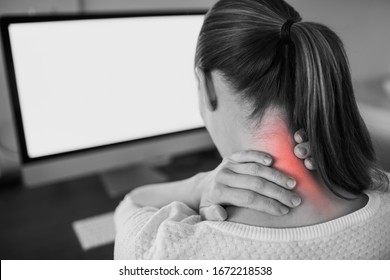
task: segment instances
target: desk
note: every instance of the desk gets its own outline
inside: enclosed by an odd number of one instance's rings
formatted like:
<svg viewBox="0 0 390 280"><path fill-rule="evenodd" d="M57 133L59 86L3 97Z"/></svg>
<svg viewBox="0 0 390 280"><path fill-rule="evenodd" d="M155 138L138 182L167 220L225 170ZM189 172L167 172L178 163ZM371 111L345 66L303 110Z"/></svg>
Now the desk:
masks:
<svg viewBox="0 0 390 280"><path fill-rule="evenodd" d="M0 188L0 259L113 259L113 244L108 245L87 251L82 250L72 227L72 222L89 217L112 211L114 210L122 198L109 198L104 189L98 175L93 175L47 186L30 189L23 188L22 186L5 188ZM159 170L167 175L170 180L178 180L190 177L196 173L213 169L219 164L220 158L217 151L213 150L175 158L169 165L159 168Z"/></svg>

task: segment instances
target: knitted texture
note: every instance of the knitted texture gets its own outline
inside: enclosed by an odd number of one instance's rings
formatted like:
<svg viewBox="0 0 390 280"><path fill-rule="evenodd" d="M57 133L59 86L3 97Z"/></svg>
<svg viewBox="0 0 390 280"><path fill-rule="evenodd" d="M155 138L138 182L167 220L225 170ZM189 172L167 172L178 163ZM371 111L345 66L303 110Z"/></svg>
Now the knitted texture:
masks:
<svg viewBox="0 0 390 280"><path fill-rule="evenodd" d="M174 202L160 209L150 207L138 208L131 200L128 194L115 211L115 219L117 232L114 255L115 259L390 259L390 193L366 192L369 198L366 206L350 214L331 221L311 226L278 229L252 226L229 222L202 221L197 213L186 205L180 202Z"/></svg>

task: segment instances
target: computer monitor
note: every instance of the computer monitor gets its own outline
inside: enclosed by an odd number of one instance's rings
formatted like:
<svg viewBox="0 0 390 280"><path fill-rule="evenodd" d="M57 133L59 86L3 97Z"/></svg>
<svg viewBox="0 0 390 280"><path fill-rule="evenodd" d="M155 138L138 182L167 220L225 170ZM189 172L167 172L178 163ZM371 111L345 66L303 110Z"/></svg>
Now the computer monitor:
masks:
<svg viewBox="0 0 390 280"><path fill-rule="evenodd" d="M204 127L198 111L197 88L193 65L197 38L204 18L204 11L190 12L150 13L96 15L17 16L1 18L1 30L11 98L17 131L21 158L23 179L26 185L34 186L85 174L143 162L158 157L210 148L213 144ZM149 173L144 173L144 177L154 177Z"/></svg>

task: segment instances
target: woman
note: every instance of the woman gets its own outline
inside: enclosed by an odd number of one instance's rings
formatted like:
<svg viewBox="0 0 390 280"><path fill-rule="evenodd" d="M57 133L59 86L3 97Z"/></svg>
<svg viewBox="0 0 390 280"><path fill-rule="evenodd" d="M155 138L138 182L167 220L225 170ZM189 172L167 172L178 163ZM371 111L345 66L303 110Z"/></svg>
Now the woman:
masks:
<svg viewBox="0 0 390 280"><path fill-rule="evenodd" d="M115 258L228 259L238 258L251 259L318 259L322 258L373 259L390 258L390 195L387 191L389 178L376 167L373 147L367 130L359 114L354 96L347 59L342 43L335 33L325 26L310 22L301 22L301 16L283 0L220 0L207 14L199 36L195 60L195 69L199 84L200 111L209 132L224 160L217 169L180 182L142 187L128 194L116 211L117 234L115 248ZM294 155L292 131L302 127L306 132L317 171L310 173ZM197 210L207 218L215 210L221 221L201 221ZM272 161L274 169L264 167Z"/></svg>

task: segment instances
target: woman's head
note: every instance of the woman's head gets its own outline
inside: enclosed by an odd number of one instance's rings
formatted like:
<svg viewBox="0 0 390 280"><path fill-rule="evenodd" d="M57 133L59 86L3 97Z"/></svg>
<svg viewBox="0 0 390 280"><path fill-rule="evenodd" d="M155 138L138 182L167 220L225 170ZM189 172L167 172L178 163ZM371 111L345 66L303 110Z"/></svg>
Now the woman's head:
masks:
<svg viewBox="0 0 390 280"><path fill-rule="evenodd" d="M216 83L225 84L244 108L248 108L247 123L252 127L260 125L265 112L275 107L284 116L290 132L302 128L307 132L311 147L313 157L316 162L319 174L328 187L336 193L339 187L353 194L357 194L371 185L373 176L379 176L382 182L385 175L375 168L375 155L368 132L358 111L353 91L348 63L343 44L337 35L326 26L311 22L302 22L299 13L282 0L221 0L215 4L207 14L199 36L195 60L197 74L205 81L207 98L207 108L202 108L204 119L207 112L211 115L218 111L220 104L215 92ZM212 136L219 133L212 117L207 117L206 124ZM220 136L213 137L218 147L222 140Z"/></svg>

